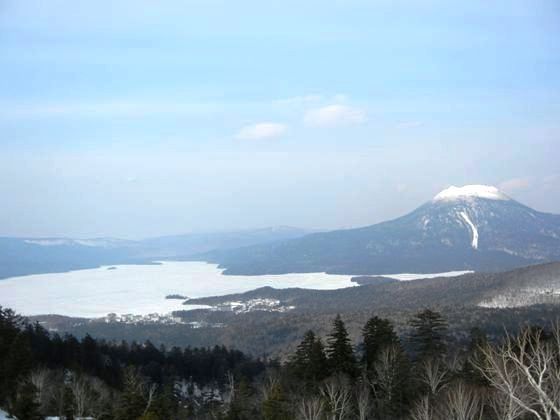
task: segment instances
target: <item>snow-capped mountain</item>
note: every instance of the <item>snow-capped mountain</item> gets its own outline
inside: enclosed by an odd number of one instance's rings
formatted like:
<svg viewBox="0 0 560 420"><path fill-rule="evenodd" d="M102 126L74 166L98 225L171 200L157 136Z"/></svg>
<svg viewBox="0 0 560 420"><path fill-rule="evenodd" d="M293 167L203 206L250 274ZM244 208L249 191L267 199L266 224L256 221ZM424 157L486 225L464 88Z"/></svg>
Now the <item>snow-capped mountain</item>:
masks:
<svg viewBox="0 0 560 420"><path fill-rule="evenodd" d="M211 261L218 262L231 274L253 274L320 271L349 274L383 274L409 272L424 273L460 270L495 271L544 262L560 260L560 216L536 211L514 200L494 187L481 185L469 185L462 187L451 187L439 193L431 200L407 215L394 220L362 228L319 233L280 243L244 248L232 251L213 252L207 256Z"/></svg>

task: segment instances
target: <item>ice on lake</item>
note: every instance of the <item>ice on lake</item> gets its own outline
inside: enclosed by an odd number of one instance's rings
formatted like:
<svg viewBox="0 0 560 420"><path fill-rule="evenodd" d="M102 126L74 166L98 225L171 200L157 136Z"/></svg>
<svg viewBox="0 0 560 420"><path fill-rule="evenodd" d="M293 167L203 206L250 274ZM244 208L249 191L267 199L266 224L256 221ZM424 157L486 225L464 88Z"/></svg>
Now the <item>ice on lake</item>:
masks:
<svg viewBox="0 0 560 420"><path fill-rule="evenodd" d="M179 295L193 298L240 293L266 286L277 288L337 289L358 285L350 281L353 276L321 273L300 273L256 276L224 275L217 265L200 262L187 262L168 261L150 265L121 265L74 271L23 276L0 280L0 306L11 308L24 315L37 315L54 314L86 318L102 317L110 313L144 315L152 313L166 314L176 310L187 309L196 309L196 305L183 305L181 299L164 299L169 295ZM466 273L465 270L447 273L427 274L398 274L382 275L404 281L408 281L422 278L444 276L455 276Z"/></svg>
<svg viewBox="0 0 560 420"><path fill-rule="evenodd" d="M199 262L183 262L167 261L159 264L149 265L122 265L66 272L23 276L0 280L0 305L11 308L24 315L34 315L55 314L79 317L102 317L109 313L145 315L151 313L168 313L175 310L194 309L194 305L188 306L182 304L182 300L164 298L169 295L176 294L193 298L244 292L265 286L280 288L296 287L314 289L334 289L355 286L349 275L333 275L322 273L306 273L253 276L225 276L216 265Z"/></svg>

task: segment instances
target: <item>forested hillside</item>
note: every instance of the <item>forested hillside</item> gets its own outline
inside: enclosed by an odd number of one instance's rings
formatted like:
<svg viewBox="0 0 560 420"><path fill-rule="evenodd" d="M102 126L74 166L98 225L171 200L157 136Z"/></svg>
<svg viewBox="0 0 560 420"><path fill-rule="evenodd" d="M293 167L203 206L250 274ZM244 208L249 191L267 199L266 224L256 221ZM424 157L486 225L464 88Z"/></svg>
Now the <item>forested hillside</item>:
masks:
<svg viewBox="0 0 560 420"><path fill-rule="evenodd" d="M388 319L374 316L361 325L359 342L352 341L343 318L339 315L331 319L327 334L323 336L311 330L301 335L297 347L283 362L273 360L255 361L236 351L223 348L203 349L156 348L148 342L141 345L100 341L87 336L80 341L71 336L51 335L37 325L31 325L8 309L0 310L0 406L21 420L33 420L55 415L67 419L88 416L95 419L134 420L216 419L231 420L325 420L329 419L416 420L481 419L496 420L522 418L551 419L560 409L557 378L560 374L560 326L552 324L545 328L526 325L515 335L504 334L498 339L491 340L478 328L471 329L465 346L460 346L451 339L447 320L437 311L425 309L412 314L407 320L408 332L400 335Z"/></svg>

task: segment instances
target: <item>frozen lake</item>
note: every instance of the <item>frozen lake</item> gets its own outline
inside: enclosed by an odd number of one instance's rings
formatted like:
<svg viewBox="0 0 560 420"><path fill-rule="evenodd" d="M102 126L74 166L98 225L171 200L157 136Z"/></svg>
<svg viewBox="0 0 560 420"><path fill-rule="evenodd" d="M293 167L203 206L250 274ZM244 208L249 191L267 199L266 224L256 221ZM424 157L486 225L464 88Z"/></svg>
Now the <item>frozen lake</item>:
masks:
<svg viewBox="0 0 560 420"><path fill-rule="evenodd" d="M265 286L280 288L297 287L315 289L334 289L355 286L350 280L352 276L317 273L252 276L224 276L221 269L214 265L201 262L174 262L170 261L155 265L120 265L109 268L105 267L67 272L23 276L0 280L0 305L11 308L24 315L55 314L82 317L100 317L112 312L119 314L131 313L141 315L152 313L168 313L175 310L194 308L194 306L182 305L182 300L164 298L169 294L178 294L193 298L244 292Z"/></svg>
<svg viewBox="0 0 560 420"><path fill-rule="evenodd" d="M145 315L151 313L165 314L175 310L196 308L196 305L182 305L183 300L173 299L165 299L166 295L176 294L193 298L239 293L265 286L281 288L335 289L356 286L351 280L351 275L334 275L322 273L301 273L277 275L247 276L225 276L216 265L199 262L183 262L167 261L160 264L148 265L122 265L66 272L23 276L0 280L0 305L11 308L24 315L34 315L55 314L80 317L102 317L109 313ZM465 272L451 272L435 274L404 274L384 275L403 281L439 276L456 276Z"/></svg>

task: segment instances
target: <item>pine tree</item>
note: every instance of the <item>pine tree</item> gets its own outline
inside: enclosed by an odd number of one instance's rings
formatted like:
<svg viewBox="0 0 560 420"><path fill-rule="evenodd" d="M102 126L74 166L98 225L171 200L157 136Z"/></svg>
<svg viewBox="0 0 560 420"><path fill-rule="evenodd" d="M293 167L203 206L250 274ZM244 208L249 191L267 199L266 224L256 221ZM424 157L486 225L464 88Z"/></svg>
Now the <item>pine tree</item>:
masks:
<svg viewBox="0 0 560 420"><path fill-rule="evenodd" d="M344 373L352 377L354 377L357 373L356 361L350 339L344 323L338 314L333 322L333 331L329 334L327 342L328 342L326 351L331 372L336 373Z"/></svg>
<svg viewBox="0 0 560 420"><path fill-rule="evenodd" d="M362 361L367 368L371 369L374 363L383 349L399 342L398 338L390 321L387 319L380 318L376 316L369 319L362 330L363 340L363 352L364 350Z"/></svg>
<svg viewBox="0 0 560 420"><path fill-rule="evenodd" d="M9 397L13 398L17 387L18 381L29 374L33 366L33 357L29 342L28 336L23 332L19 332L12 341L9 347L7 356L4 362L4 372L6 376L5 381L6 390Z"/></svg>
<svg viewBox="0 0 560 420"><path fill-rule="evenodd" d="M254 418L254 414L251 405L251 397L252 391L250 386L245 378L242 378L235 390L234 397L230 405L228 413L226 417L227 420L249 420Z"/></svg>
<svg viewBox="0 0 560 420"><path fill-rule="evenodd" d="M17 396L12 409L12 413L17 419L28 420L39 420L43 418L39 410L40 405L36 400L36 395L37 391L34 385L29 381L23 381L18 387Z"/></svg>
<svg viewBox="0 0 560 420"><path fill-rule="evenodd" d="M470 335L470 342L467 355L462 369L461 374L465 381L477 386L488 386L489 384L488 380L487 380L479 369L475 367L476 364L480 364L484 357L481 349L487 345L488 341L486 334L478 328L471 328Z"/></svg>
<svg viewBox="0 0 560 420"><path fill-rule="evenodd" d="M418 313L411 319L409 324L413 329L411 336L411 341L414 347L418 359L423 360L431 358L437 358L441 357L446 353L447 347L446 343L447 329L447 322L440 313L427 309Z"/></svg>
<svg viewBox="0 0 560 420"><path fill-rule="evenodd" d="M75 400L72 391L69 386L64 386L63 397L63 409L64 415L66 420L73 420L74 418L75 404Z"/></svg>
<svg viewBox="0 0 560 420"><path fill-rule="evenodd" d="M145 380L142 376L139 371L133 368L128 368L125 373L124 382L124 389L119 400L118 406L116 407L115 420L123 420L136 419L142 416L146 408L146 403L144 394L145 384Z"/></svg>
<svg viewBox="0 0 560 420"><path fill-rule="evenodd" d="M298 378L313 382L319 381L328 375L328 364L323 345L321 340L315 336L314 332L310 330L305 335L302 341L298 346L295 354L291 362L294 373Z"/></svg>

